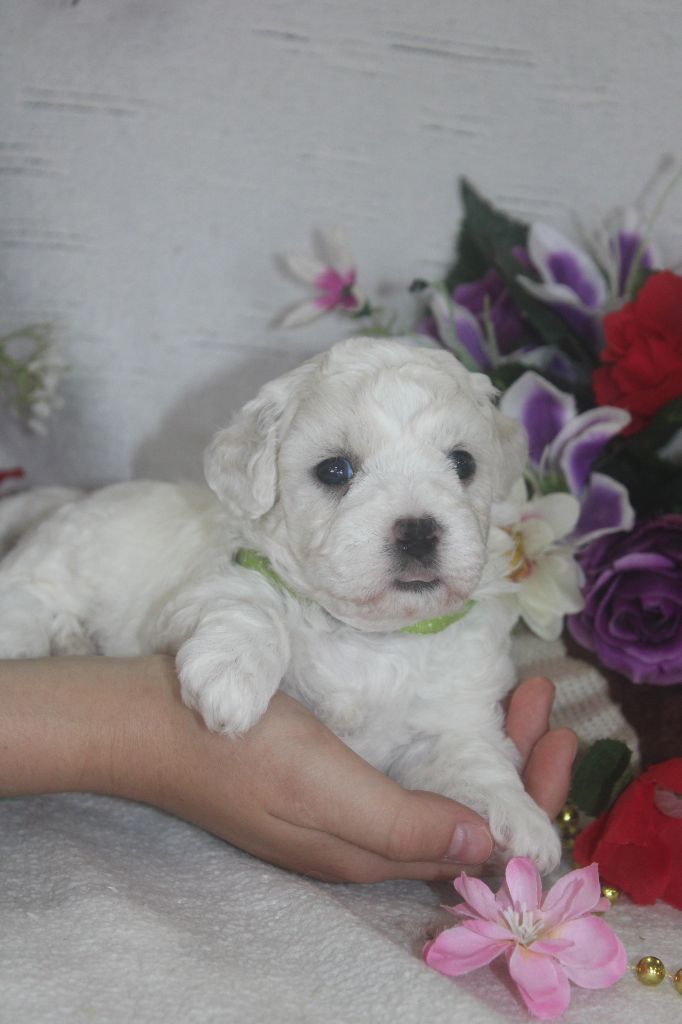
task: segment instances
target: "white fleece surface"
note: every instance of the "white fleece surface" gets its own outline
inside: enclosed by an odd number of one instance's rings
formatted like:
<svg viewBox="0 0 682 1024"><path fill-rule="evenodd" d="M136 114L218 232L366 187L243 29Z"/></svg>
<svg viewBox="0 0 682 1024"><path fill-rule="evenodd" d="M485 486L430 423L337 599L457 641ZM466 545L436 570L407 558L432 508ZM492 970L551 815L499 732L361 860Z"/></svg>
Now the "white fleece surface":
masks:
<svg viewBox="0 0 682 1024"><path fill-rule="evenodd" d="M428 932L453 922L438 906L452 899L452 888L405 881L369 886L333 886L298 877L262 863L187 824L146 807L106 798L71 795L0 801L0 1023L5 1024L63 1024L83 1021L101 1024L223 1022L258 1024L313 1022L419 1022L429 1020L473 1024L529 1019L499 967L487 968L454 982L433 972L420 962L419 951ZM678 1022L682 1003L669 981L656 990L644 990L629 973L612 991L591 993L576 988L565 1022L654 1020L659 1024ZM636 908L624 897L608 916L625 944L632 964L645 953L655 953L674 971L682 960L680 913L666 906ZM588 681L597 675L563 656L559 645L540 645L527 638L520 644L519 662L551 668L569 719L587 700L599 701ZM619 715L604 700L599 714L628 737Z"/></svg>

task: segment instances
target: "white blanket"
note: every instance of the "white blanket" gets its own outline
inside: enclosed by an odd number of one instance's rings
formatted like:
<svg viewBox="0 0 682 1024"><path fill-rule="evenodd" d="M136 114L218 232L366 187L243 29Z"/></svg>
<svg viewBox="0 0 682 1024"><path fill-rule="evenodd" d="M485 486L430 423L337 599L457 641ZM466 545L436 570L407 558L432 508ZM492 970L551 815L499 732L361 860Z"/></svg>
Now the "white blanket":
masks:
<svg viewBox="0 0 682 1024"><path fill-rule="evenodd" d="M498 964L455 982L440 976L420 962L420 949L428 933L454 921L438 905L453 898L452 887L409 882L361 886L328 885L302 878L262 863L187 824L147 807L86 794L0 801L0 1023L5 1024L64 1024L82 1021L103 1024L238 1022L246 1024L444 1021L471 1024L529 1019ZM603 695L603 683L593 671L563 657L560 648L524 640L518 658L525 666L549 669L560 687L560 717L597 719L596 734L632 735ZM575 988L566 1022L655 1020L659 1024L679 1022L682 1000L667 980L658 990L643 989L630 972L612 990L594 993ZM657 954L674 971L682 964L682 917L670 907L636 908L623 897L608 917L626 945L631 964L647 953Z"/></svg>

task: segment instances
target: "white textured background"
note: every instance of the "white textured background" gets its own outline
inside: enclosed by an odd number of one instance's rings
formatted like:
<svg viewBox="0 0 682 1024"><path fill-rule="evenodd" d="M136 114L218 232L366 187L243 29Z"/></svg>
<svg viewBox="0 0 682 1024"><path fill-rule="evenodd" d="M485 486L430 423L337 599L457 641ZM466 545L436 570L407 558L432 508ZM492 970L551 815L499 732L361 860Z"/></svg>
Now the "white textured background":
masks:
<svg viewBox="0 0 682 1024"><path fill-rule="evenodd" d="M313 228L345 223L367 288L407 283L415 276L436 276L449 256L457 217L456 178L466 172L494 199L520 215L550 219L567 229L574 209L588 219L636 195L663 152L679 150L682 137L682 3L670 0L186 0L0 0L0 332L34 321L52 321L72 366L63 407L47 441L28 439L0 416L0 463L23 461L33 482L53 480L94 484L135 475L197 476L201 448L212 430L264 380L342 335L346 328L333 320L293 333L272 328L273 316L303 294L277 271L273 256L289 248L308 250ZM661 225L664 252L682 256L682 201L678 194Z"/></svg>
<svg viewBox="0 0 682 1024"><path fill-rule="evenodd" d="M0 465L22 461L32 483L51 480L91 485L135 475L197 476L201 448L212 431L265 380L341 336L344 327L331 320L292 334L272 327L273 316L303 294L278 273L273 256L289 248L308 250L313 228L345 223L368 291L438 274L450 254L457 217L456 179L466 172L495 200L521 216L551 219L567 230L574 209L587 220L637 194L663 152L682 150L682 1L674 0L162 0L0 0L0 333L36 321L52 321L72 366L63 407L47 440L27 439L0 414ZM507 990L483 971L456 988L418 964L414 948L439 898L422 885L332 889L285 875L150 810L64 797L0 805L7 877L0 890L5 916L1 1022L123 1021L326 1020L527 1020ZM576 993L571 1021L677 1020L681 1004L671 987L648 993L626 977L612 994ZM677 968L672 910L634 912L626 902L614 917L632 960L652 951ZM682 257L682 199L678 193L661 225L663 252ZM243 958L251 934L274 951L276 972L262 980ZM295 930L316 958L314 967L289 968ZM145 866L151 857L156 875L151 889ZM372 979L357 986L364 961Z"/></svg>

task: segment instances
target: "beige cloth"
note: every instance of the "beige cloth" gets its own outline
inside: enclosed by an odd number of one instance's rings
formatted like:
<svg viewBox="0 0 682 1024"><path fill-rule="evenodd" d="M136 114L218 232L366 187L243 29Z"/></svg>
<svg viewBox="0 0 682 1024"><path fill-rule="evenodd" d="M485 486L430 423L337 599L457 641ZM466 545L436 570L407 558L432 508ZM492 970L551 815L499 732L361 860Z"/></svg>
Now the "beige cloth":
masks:
<svg viewBox="0 0 682 1024"><path fill-rule="evenodd" d="M417 1024L432 1020L460 1024L491 1024L529 1020L498 963L457 982L440 976L422 964L419 954L426 935L453 921L438 905L453 898L452 888L403 881L370 886L332 886L301 878L262 863L191 826L152 809L108 798L71 795L0 801L0 1024L162 1024L238 1024ZM617 736L626 736L618 713L608 705L592 670L562 657L560 645L542 645L526 637L517 644L521 664L550 673L558 684L559 718L591 734L612 723ZM612 990L594 993L575 988L565 1024L581 1024L598 1019L609 1024L643 1020L678 1024L682 1001L668 981L657 990L643 989L629 972ZM636 908L625 898L608 915L634 963L645 953L657 954L675 971L682 961L682 916L670 907Z"/></svg>

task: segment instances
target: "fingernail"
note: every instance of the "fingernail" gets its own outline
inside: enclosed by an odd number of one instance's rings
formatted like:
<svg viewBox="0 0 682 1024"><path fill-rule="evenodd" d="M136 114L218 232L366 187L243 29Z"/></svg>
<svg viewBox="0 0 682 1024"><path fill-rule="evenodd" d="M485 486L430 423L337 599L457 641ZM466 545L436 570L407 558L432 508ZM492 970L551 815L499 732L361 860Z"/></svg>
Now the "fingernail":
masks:
<svg viewBox="0 0 682 1024"><path fill-rule="evenodd" d="M493 841L489 832L484 826L473 823L459 824L455 829L447 852L444 859L464 864L479 864L485 862L491 855L493 851Z"/></svg>

